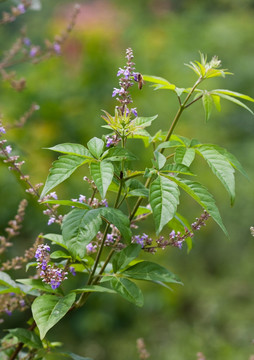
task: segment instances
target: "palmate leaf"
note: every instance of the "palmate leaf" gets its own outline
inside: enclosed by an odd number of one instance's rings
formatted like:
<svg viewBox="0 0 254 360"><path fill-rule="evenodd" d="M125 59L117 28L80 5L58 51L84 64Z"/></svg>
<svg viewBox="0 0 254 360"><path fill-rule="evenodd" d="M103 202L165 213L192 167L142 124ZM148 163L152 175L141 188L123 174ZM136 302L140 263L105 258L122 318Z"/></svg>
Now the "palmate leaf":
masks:
<svg viewBox="0 0 254 360"><path fill-rule="evenodd" d="M148 261L141 261L134 265L121 272L122 275L129 277L133 279L152 281L158 282L175 283L181 284L180 280L172 273L168 270L160 265L159 264Z"/></svg>
<svg viewBox="0 0 254 360"><path fill-rule="evenodd" d="M104 160L96 162L92 163L91 162L90 169L91 175L100 194L103 199L105 198L108 188L112 181L114 172L114 168L112 164L108 161Z"/></svg>
<svg viewBox="0 0 254 360"><path fill-rule="evenodd" d="M47 148L48 149L57 152L63 153L69 155L73 155L78 156L89 159L93 159L93 157L86 147L82 146L84 145L73 143L62 143L64 144L59 144L53 147Z"/></svg>
<svg viewBox="0 0 254 360"><path fill-rule="evenodd" d="M74 302L76 297L75 293L71 293L63 297L59 297L52 295L43 295L35 299L31 307L33 316L40 333L40 339L42 340L45 336L48 331L57 323L61 320L71 307Z"/></svg>
<svg viewBox="0 0 254 360"><path fill-rule="evenodd" d="M195 150L192 148L188 148L181 146L183 147L179 147L176 149L174 159L177 164L182 164L188 167L191 165L195 158Z"/></svg>
<svg viewBox="0 0 254 360"><path fill-rule="evenodd" d="M155 225L156 233L159 234L162 229L173 217L176 211L177 207L179 203L179 193L178 186L173 182L166 178L162 176L158 175L158 176L152 183L150 187L150 203L152 208Z"/></svg>
<svg viewBox="0 0 254 360"><path fill-rule="evenodd" d="M227 237L229 237L228 233L223 223L221 218L220 213L215 203L215 201L213 197L205 187L201 184L197 182L192 181L185 179L183 179L167 176L168 177L173 181L187 193L199 204L205 209L220 227L223 231Z"/></svg>
<svg viewBox="0 0 254 360"><path fill-rule="evenodd" d="M99 230L102 223L102 221L100 213L100 209L87 210L79 209L74 209L64 217L62 225L62 231L64 243L66 244L68 250L72 255L75 259L78 255L82 259L85 255L86 251L86 247L93 238L95 237Z"/></svg>
<svg viewBox="0 0 254 360"><path fill-rule="evenodd" d="M143 295L139 287L133 282L128 279L124 278L111 277L110 284L113 290L114 290L125 299L130 302L140 307L143 306L144 300Z"/></svg>
<svg viewBox="0 0 254 360"><path fill-rule="evenodd" d="M235 184L234 169L231 165L227 158L220 153L213 147L207 145L203 145L195 147L196 152L204 158L210 167L213 172L218 178L224 186L228 192L231 198L231 204L235 203L234 202L235 196Z"/></svg>
<svg viewBox="0 0 254 360"><path fill-rule="evenodd" d="M49 174L47 178L46 183L41 194L41 198L42 198L52 189L58 185L71 176L72 173L79 167L84 164L88 162L89 160L82 157L71 155L63 155L65 156L60 156L59 159L54 162L53 161L52 167L49 172Z"/></svg>

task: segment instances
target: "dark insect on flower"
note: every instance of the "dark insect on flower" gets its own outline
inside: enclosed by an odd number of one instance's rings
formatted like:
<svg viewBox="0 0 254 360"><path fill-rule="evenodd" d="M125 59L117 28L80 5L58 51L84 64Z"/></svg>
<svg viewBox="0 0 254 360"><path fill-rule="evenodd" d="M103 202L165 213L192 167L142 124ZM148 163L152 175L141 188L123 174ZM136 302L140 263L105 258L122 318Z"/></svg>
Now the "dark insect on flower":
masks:
<svg viewBox="0 0 254 360"><path fill-rule="evenodd" d="M138 89L139 87L140 91L145 83L143 79L143 77L141 73L135 73L134 75L134 79L137 83L138 81Z"/></svg>

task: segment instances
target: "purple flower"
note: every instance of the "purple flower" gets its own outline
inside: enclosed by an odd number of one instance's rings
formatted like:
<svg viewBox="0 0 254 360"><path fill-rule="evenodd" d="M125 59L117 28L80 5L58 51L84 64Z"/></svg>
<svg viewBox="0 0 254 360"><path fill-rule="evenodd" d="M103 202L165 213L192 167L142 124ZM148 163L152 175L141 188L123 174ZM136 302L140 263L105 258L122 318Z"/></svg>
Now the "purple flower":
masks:
<svg viewBox="0 0 254 360"><path fill-rule="evenodd" d="M23 39L23 43L27 46L30 46L31 44L31 43L30 39L26 37L26 38Z"/></svg>
<svg viewBox="0 0 254 360"><path fill-rule="evenodd" d="M169 236L171 240L175 238L176 234L174 230L172 230L170 234L169 235Z"/></svg>
<svg viewBox="0 0 254 360"><path fill-rule="evenodd" d="M5 309L5 313L10 316L12 315L12 313L9 309Z"/></svg>
<svg viewBox="0 0 254 360"><path fill-rule="evenodd" d="M50 219L48 221L48 225L50 225L54 223L56 219L54 218L56 217L50 217Z"/></svg>
<svg viewBox="0 0 254 360"><path fill-rule="evenodd" d="M115 97L118 93L119 95L119 92L120 90L116 88L114 88L112 95L112 97Z"/></svg>
<svg viewBox="0 0 254 360"><path fill-rule="evenodd" d="M23 5L22 3L18 5L17 8L21 14L24 14L26 11L26 7L25 9L24 3Z"/></svg>
<svg viewBox="0 0 254 360"><path fill-rule="evenodd" d="M7 145L5 149L8 154L10 154L12 150L12 148L9 144L8 147Z"/></svg>
<svg viewBox="0 0 254 360"><path fill-rule="evenodd" d="M113 145L113 139L111 137L107 137L106 147L111 147L109 146Z"/></svg>
<svg viewBox="0 0 254 360"><path fill-rule="evenodd" d="M139 73L133 73L134 80L137 82L139 81Z"/></svg>
<svg viewBox="0 0 254 360"><path fill-rule="evenodd" d="M79 202L83 203L84 202L85 204L86 200L86 196L82 195L80 195L79 198Z"/></svg>
<svg viewBox="0 0 254 360"><path fill-rule="evenodd" d="M58 54L61 54L61 45L59 43L55 42L53 45L53 47L54 51Z"/></svg>
<svg viewBox="0 0 254 360"><path fill-rule="evenodd" d="M58 199L58 197L56 193L57 192L51 192L49 195L49 197L51 197L56 200Z"/></svg>
<svg viewBox="0 0 254 360"><path fill-rule="evenodd" d="M90 254L96 252L96 250L97 246L92 244L93 243L89 243L86 247L87 254Z"/></svg>
<svg viewBox="0 0 254 360"><path fill-rule="evenodd" d="M5 128L2 126L0 126L0 133L5 134L6 132Z"/></svg>
<svg viewBox="0 0 254 360"><path fill-rule="evenodd" d="M137 112L137 108L132 108L131 111L134 115L135 116L137 117L138 116Z"/></svg>
<svg viewBox="0 0 254 360"><path fill-rule="evenodd" d="M76 276L76 273L74 267L70 267L69 270L73 276Z"/></svg>
<svg viewBox="0 0 254 360"><path fill-rule="evenodd" d="M30 51L29 55L31 56L29 57L33 57L36 56L38 52L38 48L34 46L33 46Z"/></svg>

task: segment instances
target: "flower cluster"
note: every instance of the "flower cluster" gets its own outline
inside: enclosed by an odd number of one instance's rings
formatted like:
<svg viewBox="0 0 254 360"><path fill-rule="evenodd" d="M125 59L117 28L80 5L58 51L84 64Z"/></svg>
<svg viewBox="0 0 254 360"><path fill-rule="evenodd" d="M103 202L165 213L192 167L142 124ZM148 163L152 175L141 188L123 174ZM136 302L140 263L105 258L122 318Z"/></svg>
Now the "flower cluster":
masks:
<svg viewBox="0 0 254 360"><path fill-rule="evenodd" d="M106 147L116 146L121 140L117 135L118 134L115 134L111 136L106 136Z"/></svg>
<svg viewBox="0 0 254 360"><path fill-rule="evenodd" d="M96 198L88 198L84 195L80 194L78 199L70 199L74 202L78 202L87 204L93 208L98 208L100 206L108 207L108 203L106 199L104 199L100 201Z"/></svg>
<svg viewBox="0 0 254 360"><path fill-rule="evenodd" d="M153 240L152 241L152 237L151 239L147 234L143 233L142 235L136 235L132 237L132 241L130 242L135 243L141 245L142 248L146 248L144 247L149 246L151 245Z"/></svg>
<svg viewBox="0 0 254 360"><path fill-rule="evenodd" d="M118 96L117 99L121 104L119 108L121 114L124 115L124 114L128 115L130 111L136 116L137 116L137 109L132 107L129 111L128 104L129 104L133 102L128 90L134 83L133 84L133 79L137 81L137 78L135 70L135 64L132 60L134 56L133 57L133 52L131 48L126 49L126 57L127 61L126 66L123 67L125 68L119 68L117 75L119 78L120 76L119 83L119 88L114 88L112 95L113 97Z"/></svg>
<svg viewBox="0 0 254 360"><path fill-rule="evenodd" d="M7 236L0 236L0 254L4 252L6 248L12 246L12 243L10 242L11 238L16 236L19 235L19 231L22 226L23 218L24 220L25 210L27 206L27 199L26 201L25 199L20 202L17 213L14 218L15 219L8 221L8 225L5 229L6 234L7 232Z"/></svg>
<svg viewBox="0 0 254 360"><path fill-rule="evenodd" d="M49 260L50 256L49 257L50 247L47 245L42 244L38 246L38 247L35 254L35 257L37 261L37 267L40 271L40 276L45 283L51 285L52 289L55 289L59 287L63 280L67 279L67 274L68 274L65 270L60 268L55 265L53 265L49 264Z"/></svg>
<svg viewBox="0 0 254 360"><path fill-rule="evenodd" d="M188 237L192 238L194 235L193 231L199 231L202 226L206 226L206 222L210 216L205 209L199 218L196 218L196 221L191 225L193 232L186 227L183 234L179 231L172 230L167 240L164 236L160 236L156 241L155 239L156 245L152 245L153 241L151 237L150 239L147 234L140 235L136 235L132 237L132 243L136 243L141 245L143 250L154 254L157 250L159 248L163 250L168 246L178 247L180 250L182 247L184 242Z"/></svg>
<svg viewBox="0 0 254 360"><path fill-rule="evenodd" d="M2 314L6 314L9 316L11 316L14 310L18 309L21 311L23 311L28 308L23 297L24 295L13 293L6 293L0 295L0 313ZM0 323L3 323L3 318L0 318Z"/></svg>

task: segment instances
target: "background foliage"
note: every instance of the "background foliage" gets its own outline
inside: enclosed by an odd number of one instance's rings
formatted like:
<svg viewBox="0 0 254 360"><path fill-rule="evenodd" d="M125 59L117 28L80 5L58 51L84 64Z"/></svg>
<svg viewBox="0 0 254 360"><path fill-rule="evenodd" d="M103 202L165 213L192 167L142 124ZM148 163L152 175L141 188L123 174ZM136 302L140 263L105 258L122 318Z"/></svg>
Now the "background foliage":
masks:
<svg viewBox="0 0 254 360"><path fill-rule="evenodd" d="M162 76L181 87L193 82L194 74L182 65L198 57L198 50L208 54L209 59L214 53L221 59L224 68L229 68L235 75L226 79L215 79L211 86L219 88L230 88L253 97L254 74L252 68L254 54L253 35L254 0L217 0L209 3L199 0L148 0L108 1L79 1L83 8L76 27L63 49L63 57L58 57L37 65L16 65L15 70L27 79L27 89L21 93L14 92L7 83L1 83L1 111L4 115L4 121L13 122L27 110L32 102L38 103L40 108L23 128L9 131L8 136L11 142L18 144L17 152L21 153L34 183L44 181L51 163L56 155L42 148L65 142L85 143L93 136L102 134L101 108L111 112L115 104L111 97L113 87L117 85L116 73L119 66L124 63L124 50L129 46L133 47L137 70L142 73ZM49 334L54 340L54 332L69 348L98 360L117 359L125 360L136 357L135 342L138 337L144 337L151 354L161 360L195 359L195 352L202 351L211 359L246 359L253 353L254 321L252 301L254 293L252 256L254 247L248 228L253 224L253 182L238 176L237 193L235 206L230 208L230 200L209 170L203 180L216 196L216 200L231 238L230 242L212 221L196 235L194 248L189 255L177 249L168 249L161 256L161 261L182 279L185 286L176 288L173 292L144 284L145 300L144 308L139 309L119 298L106 295L102 297L92 296L82 314L78 313L57 325ZM254 178L253 162L254 148L253 136L254 126L252 115L225 101L222 114L214 112L209 123L205 125L202 107L198 103L194 112L186 113L177 128L177 133L190 138L197 137L203 142L210 141L224 147L237 156L249 175L250 179ZM61 30L66 23L73 5L72 1L44 0L42 9L39 13L29 12L23 15L27 24L28 35L34 43L41 43ZM158 113L162 129L167 129L169 120L174 114L177 107L176 100L169 92L154 92L146 85L142 91L133 90L133 98L140 114L147 116ZM0 226L3 230L8 220L15 214L18 203L24 195L22 188L4 165L0 163L0 193L1 203ZM21 239L15 240L15 252L29 246L40 231L48 232L47 218L42 215L40 206L29 204ZM81 171L69 181L60 186L58 193L63 198L74 198L85 191L81 179L85 174ZM2 51L12 44L24 18L20 18L13 24L7 25L0 34ZM192 221L199 209L186 199L181 206L181 212ZM2 328L11 327L15 320L9 317ZM140 142L140 161L144 162L145 152ZM1 3L2 10L7 7L7 3ZM58 228L51 225L52 232Z"/></svg>

